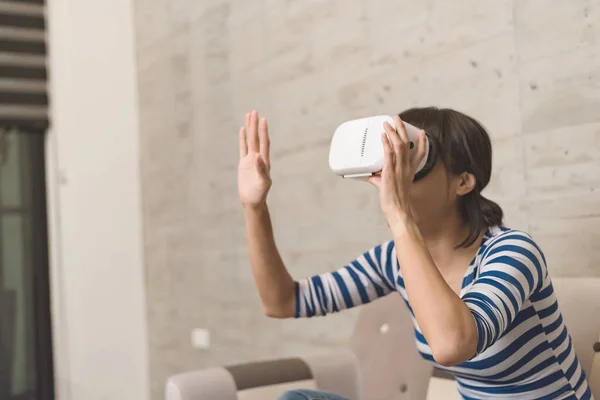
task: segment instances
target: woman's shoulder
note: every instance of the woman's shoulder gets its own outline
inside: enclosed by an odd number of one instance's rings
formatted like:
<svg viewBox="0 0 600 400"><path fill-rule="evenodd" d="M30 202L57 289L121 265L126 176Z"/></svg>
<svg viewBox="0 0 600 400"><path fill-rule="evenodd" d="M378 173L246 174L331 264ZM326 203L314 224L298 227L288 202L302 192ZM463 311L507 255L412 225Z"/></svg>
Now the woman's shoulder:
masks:
<svg viewBox="0 0 600 400"><path fill-rule="evenodd" d="M545 256L541 247L533 236L528 232L524 230L512 228L505 226L494 226L489 228L484 236L483 242L479 252L481 259L494 258L501 255L507 257L513 257L521 259L529 259L533 264L542 265L546 264Z"/></svg>
<svg viewBox="0 0 600 400"><path fill-rule="evenodd" d="M538 244L532 235L527 231L502 225L503 226L492 226L488 228L484 234L482 245L484 247L488 247L491 245L505 244L509 242L516 245L521 244L526 247L533 246L539 248Z"/></svg>

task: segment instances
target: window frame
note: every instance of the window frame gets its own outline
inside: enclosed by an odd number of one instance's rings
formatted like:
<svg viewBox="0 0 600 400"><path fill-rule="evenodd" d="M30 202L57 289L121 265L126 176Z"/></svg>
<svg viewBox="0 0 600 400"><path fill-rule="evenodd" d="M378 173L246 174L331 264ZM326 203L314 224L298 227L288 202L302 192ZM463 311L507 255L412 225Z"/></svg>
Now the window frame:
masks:
<svg viewBox="0 0 600 400"><path fill-rule="evenodd" d="M50 273L46 181L45 130L25 127L14 128L0 125L4 135L19 135L19 178L22 204L18 207L3 207L0 201L0 215L20 214L24 216L23 233L28 240L24 243L24 266L31 269L25 273L31 294L31 299L26 305L32 317L33 332L27 332L28 352L33 348L33 354L27 354L27 359L34 363L35 377L34 394L13 396L7 400L55 400L55 390L50 283Z"/></svg>

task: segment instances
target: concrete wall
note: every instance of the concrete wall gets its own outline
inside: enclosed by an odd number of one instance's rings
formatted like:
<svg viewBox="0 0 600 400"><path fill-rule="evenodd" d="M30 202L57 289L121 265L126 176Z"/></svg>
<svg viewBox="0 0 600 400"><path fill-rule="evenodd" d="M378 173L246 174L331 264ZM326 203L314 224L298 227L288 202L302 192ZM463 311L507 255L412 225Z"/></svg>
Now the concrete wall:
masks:
<svg viewBox="0 0 600 400"><path fill-rule="evenodd" d="M47 151L47 170L49 207L54 351L58 400L95 400L116 399L145 400L149 398L147 325L146 321L145 280L142 257L138 110L132 20L132 2L120 0L84 1L78 0L54 0L48 2L52 129L49 133Z"/></svg>
<svg viewBox="0 0 600 400"><path fill-rule="evenodd" d="M541 0L516 1L267 0L135 1L139 83L145 267L147 276L151 373L154 398L158 400L166 375L187 369L279 355L317 352L346 341L352 329L355 311L313 321L273 321L263 318L246 256L243 219L236 192L237 130L245 112L257 107L271 122L274 184L270 198L279 250L296 278L340 267L369 246L389 237L373 187L341 180L327 171L328 142L335 126L344 120L377 113L393 113L414 105L451 106L475 116L489 128L494 144L494 176L486 194L503 205L510 226L530 231L543 247L554 275L600 275L600 87L600 0L557 0L550 6ZM207 350L191 350L190 331L197 327L210 329L213 345Z"/></svg>

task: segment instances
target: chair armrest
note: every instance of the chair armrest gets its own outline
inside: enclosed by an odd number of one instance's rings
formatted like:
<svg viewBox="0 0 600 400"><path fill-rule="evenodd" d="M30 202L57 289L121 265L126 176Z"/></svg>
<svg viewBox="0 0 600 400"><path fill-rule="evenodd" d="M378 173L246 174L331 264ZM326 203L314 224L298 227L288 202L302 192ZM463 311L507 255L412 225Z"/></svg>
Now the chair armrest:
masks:
<svg viewBox="0 0 600 400"><path fill-rule="evenodd" d="M358 400L360 396L360 383L357 359L351 351L344 349L339 349L322 355L307 357L286 358L252 362L222 367L210 368L178 374L170 377L167 382L165 400L237 400L238 391L270 387L276 389L279 385L284 390L287 384L308 385L323 390L334 392L342 396Z"/></svg>
<svg viewBox="0 0 600 400"><path fill-rule="evenodd" d="M206 369L187 372L174 375L168 378L165 390L165 400L206 400L210 399L219 400L237 400L237 392L234 380L225 368L208 368Z"/></svg>

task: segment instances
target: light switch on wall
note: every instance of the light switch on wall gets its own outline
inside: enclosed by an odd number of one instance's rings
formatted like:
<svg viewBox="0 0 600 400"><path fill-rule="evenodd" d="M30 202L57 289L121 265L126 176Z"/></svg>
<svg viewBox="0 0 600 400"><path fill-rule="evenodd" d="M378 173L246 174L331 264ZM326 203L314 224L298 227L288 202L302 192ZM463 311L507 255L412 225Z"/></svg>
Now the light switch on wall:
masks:
<svg viewBox="0 0 600 400"><path fill-rule="evenodd" d="M210 347L210 332L206 329L198 328L194 328L191 333L191 343L193 348L200 349L206 349Z"/></svg>

